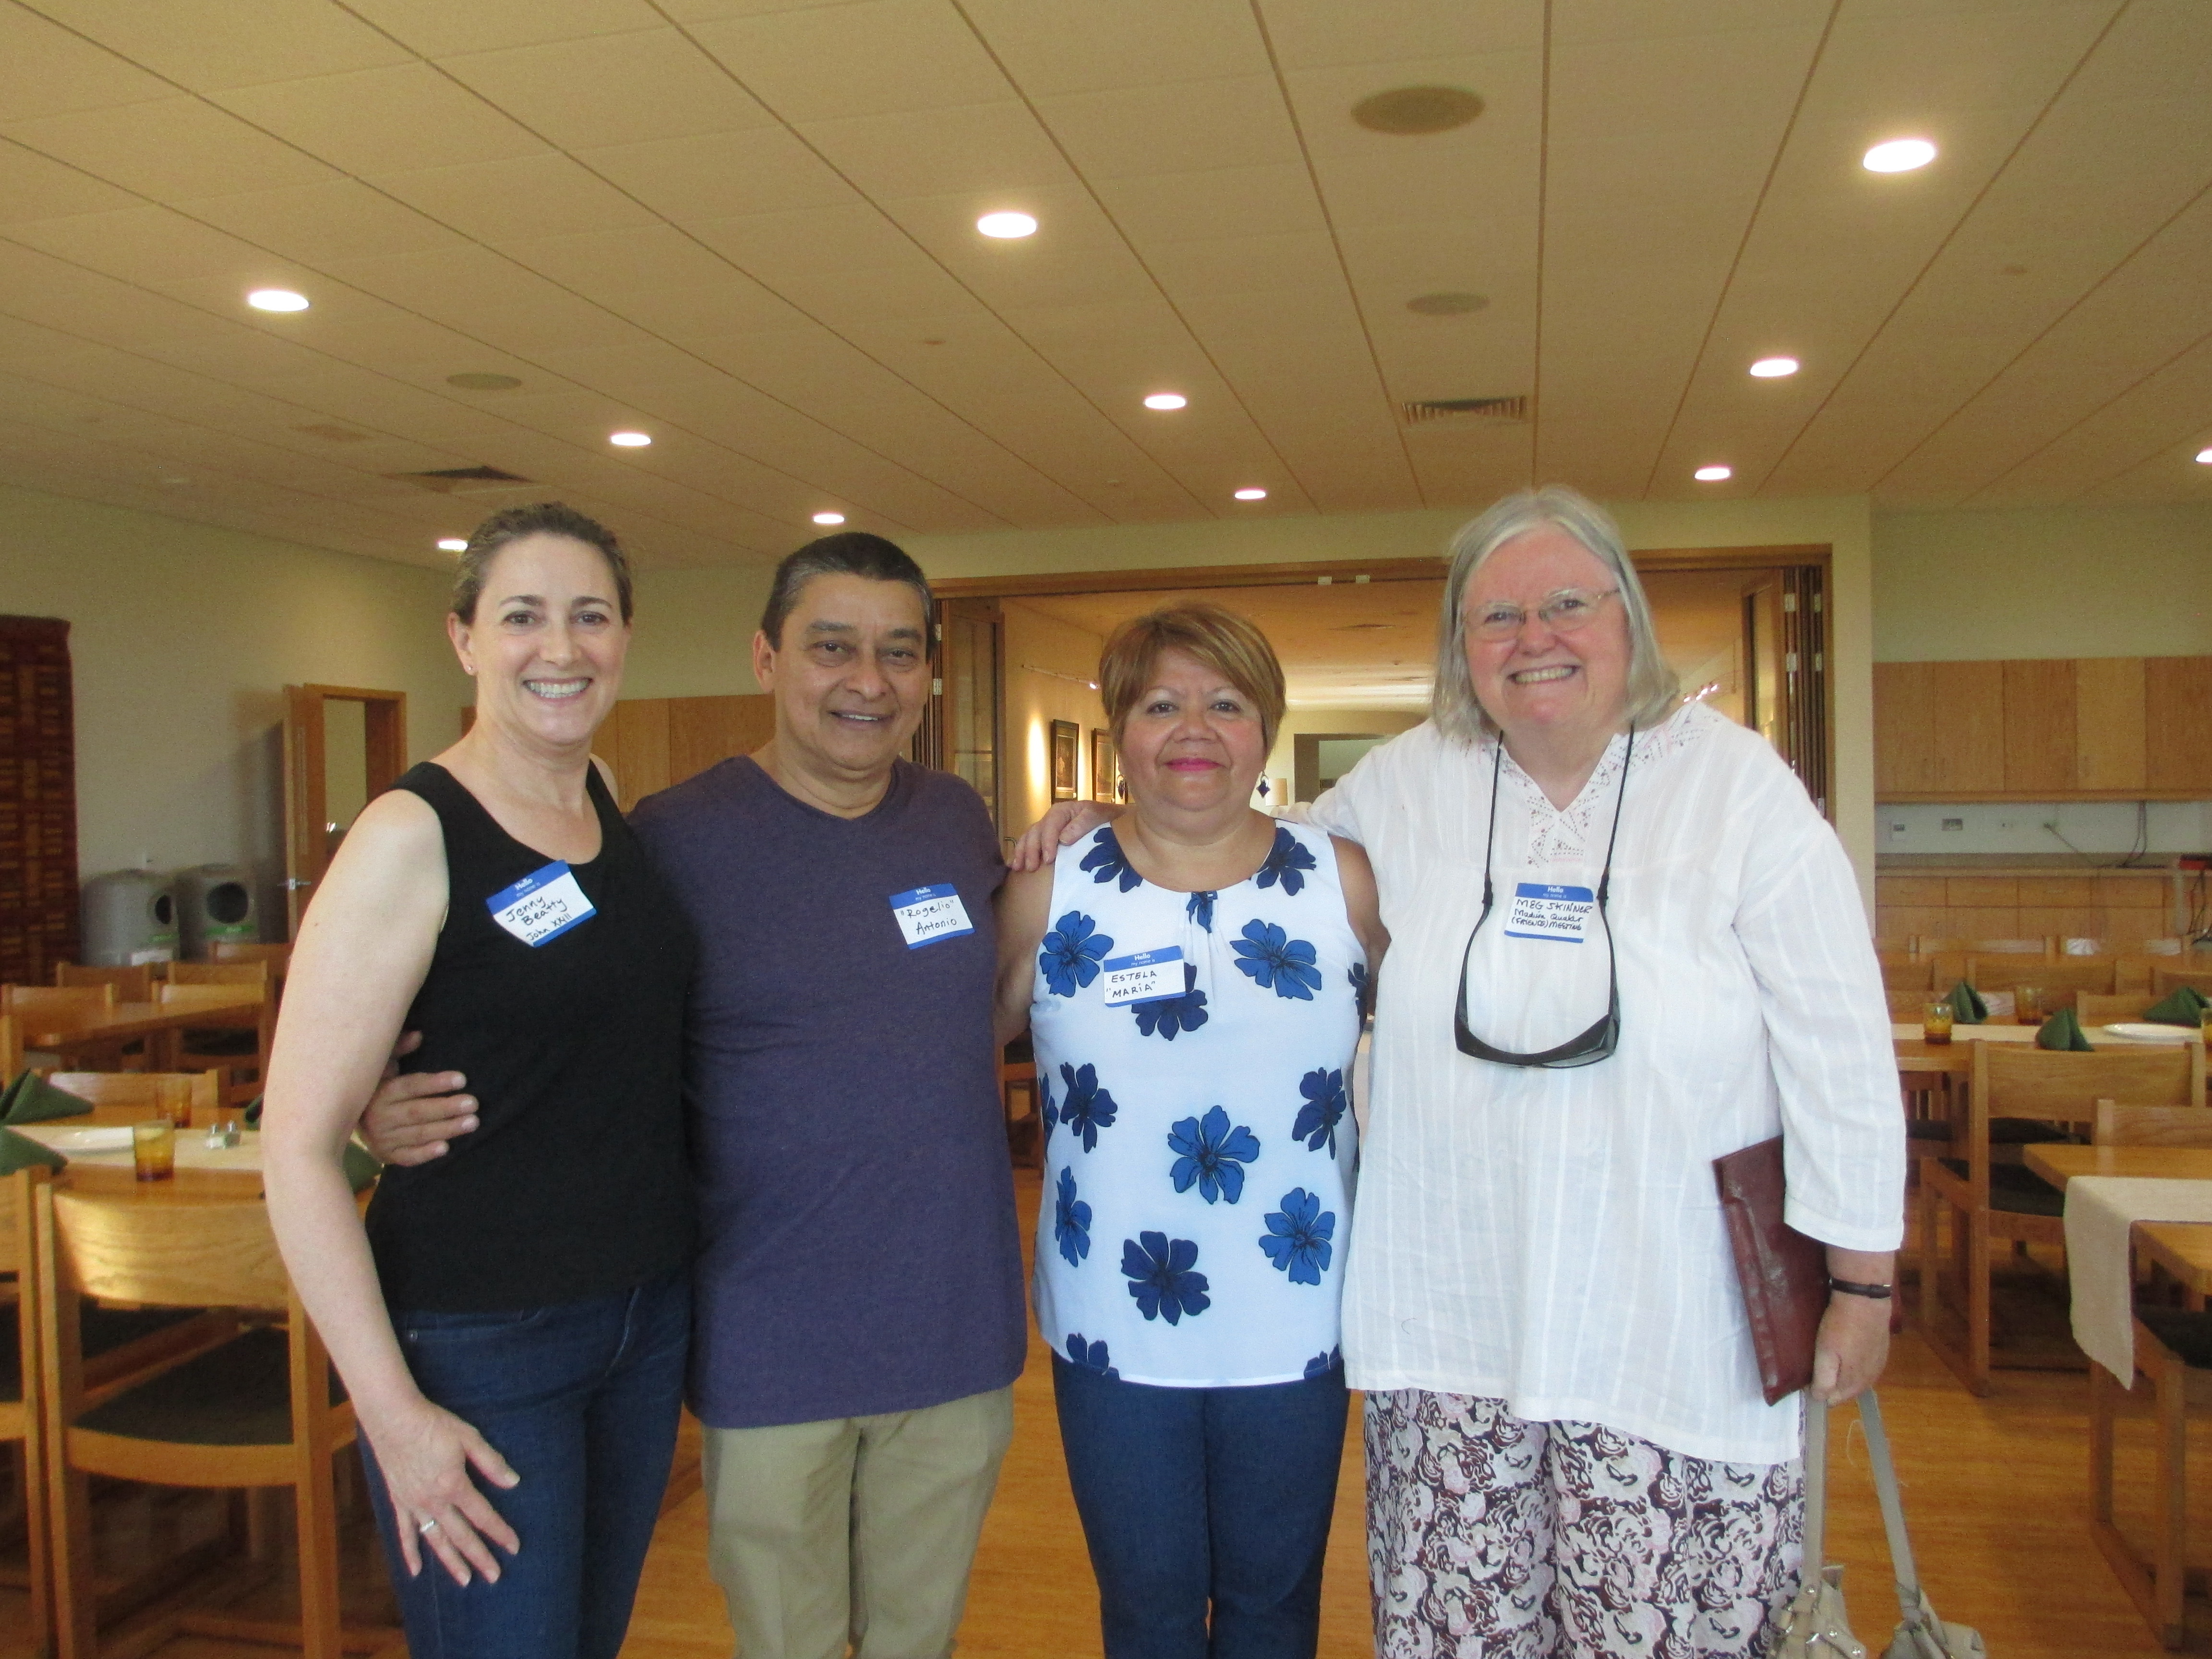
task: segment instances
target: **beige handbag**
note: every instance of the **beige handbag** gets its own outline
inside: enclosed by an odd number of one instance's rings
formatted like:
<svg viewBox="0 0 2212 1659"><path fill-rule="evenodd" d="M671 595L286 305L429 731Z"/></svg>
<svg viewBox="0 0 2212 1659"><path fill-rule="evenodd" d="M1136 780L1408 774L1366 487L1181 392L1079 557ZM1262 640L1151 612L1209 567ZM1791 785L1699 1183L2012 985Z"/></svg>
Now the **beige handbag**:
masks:
<svg viewBox="0 0 2212 1659"><path fill-rule="evenodd" d="M1808 1395L1804 1401L1806 1501L1803 1559L1818 1564L1784 1616L1778 1659L1867 1659L1868 1649L1850 1631L1841 1583L1843 1565L1826 1561L1825 1540L1827 1409ZM1987 1659L1982 1637L1971 1627L1941 1620L1917 1581L1893 1462L1875 1395L1870 1389L1857 1399L1893 1565L1902 1619L1882 1659Z"/></svg>

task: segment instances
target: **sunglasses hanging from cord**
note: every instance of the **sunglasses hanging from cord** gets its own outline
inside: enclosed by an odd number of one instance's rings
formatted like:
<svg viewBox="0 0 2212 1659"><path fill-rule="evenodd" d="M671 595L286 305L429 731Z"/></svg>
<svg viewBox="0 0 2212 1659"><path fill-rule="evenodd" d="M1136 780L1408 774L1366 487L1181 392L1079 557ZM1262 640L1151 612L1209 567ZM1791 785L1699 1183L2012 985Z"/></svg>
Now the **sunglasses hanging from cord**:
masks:
<svg viewBox="0 0 2212 1659"><path fill-rule="evenodd" d="M1620 1017L1616 954L1607 913L1610 874L1636 733L1632 723L1628 728L1620 784L1601 874L1595 893L1595 909L1605 933L1608 960L1608 1004L1607 1014L1575 1037L1548 1049L1534 1053L1521 1053L1497 1048L1472 1033L1468 1022L1467 977L1474 942L1493 910L1492 866L1498 789L1504 744L1500 735L1493 763L1492 792L1486 845L1486 860L1481 912L1463 951L1455 1018L1455 1043L1462 1053L1486 1061L1524 1068L1571 1069L1596 1063L1613 1054L1619 1042Z"/></svg>

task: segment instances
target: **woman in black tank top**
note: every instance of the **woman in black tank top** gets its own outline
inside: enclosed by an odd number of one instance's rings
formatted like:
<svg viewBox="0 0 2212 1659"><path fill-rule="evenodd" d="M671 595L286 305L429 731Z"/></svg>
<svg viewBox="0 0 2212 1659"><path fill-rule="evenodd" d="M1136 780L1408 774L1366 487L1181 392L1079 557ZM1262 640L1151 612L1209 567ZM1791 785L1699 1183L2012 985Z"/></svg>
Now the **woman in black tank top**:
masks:
<svg viewBox="0 0 2212 1659"><path fill-rule="evenodd" d="M299 933L270 1070L264 1146L270 1212L288 1266L355 1402L411 1648L423 1653L615 1659L672 1455L688 1339L692 1213L681 1097L681 1030L696 946L681 909L647 864L589 753L595 729L615 705L630 629L629 571L612 536L582 515L551 504L495 514L464 555L448 629L463 665L477 680L476 721L465 737L365 809L333 861ZM385 1170L363 1228L340 1170L341 1152L403 1030L423 1034L407 1069L465 1073L477 1122L433 1164Z"/></svg>

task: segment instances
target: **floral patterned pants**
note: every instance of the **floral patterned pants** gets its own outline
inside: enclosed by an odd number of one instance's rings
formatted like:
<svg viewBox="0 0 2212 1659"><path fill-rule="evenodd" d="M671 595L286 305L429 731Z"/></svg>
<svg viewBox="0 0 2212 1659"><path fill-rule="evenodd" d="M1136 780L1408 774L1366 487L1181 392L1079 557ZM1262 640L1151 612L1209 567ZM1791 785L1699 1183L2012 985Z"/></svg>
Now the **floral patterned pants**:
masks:
<svg viewBox="0 0 2212 1659"><path fill-rule="evenodd" d="M1407 1389L1365 1397L1368 1544L1378 1659L1763 1659L1778 1636L1773 1625L1796 1591L1804 1502L1802 1462L1765 1467L1699 1460L1590 1423L1522 1421L1498 1400Z"/></svg>

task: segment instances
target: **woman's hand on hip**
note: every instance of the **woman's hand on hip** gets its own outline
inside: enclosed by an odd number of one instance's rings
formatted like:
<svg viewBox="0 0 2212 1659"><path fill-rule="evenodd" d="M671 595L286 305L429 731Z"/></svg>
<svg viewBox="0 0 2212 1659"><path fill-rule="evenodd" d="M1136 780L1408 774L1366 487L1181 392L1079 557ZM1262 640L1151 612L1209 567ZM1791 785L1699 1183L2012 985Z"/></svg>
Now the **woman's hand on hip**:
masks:
<svg viewBox="0 0 2212 1659"><path fill-rule="evenodd" d="M1830 1406L1849 1401L1877 1381L1886 1364L1890 1342L1891 1301L1835 1291L1822 1318L1816 1338L1812 1394L1814 1399Z"/></svg>
<svg viewBox="0 0 2212 1659"><path fill-rule="evenodd" d="M489 1482L513 1488L520 1478L471 1425L434 1404L421 1400L369 1432L370 1442L391 1500L400 1551L411 1577L422 1570L422 1549L426 1546L459 1584L467 1585L477 1571L494 1583L500 1577L500 1565L487 1540L512 1555L520 1552L520 1539L469 1477L471 1464Z"/></svg>

